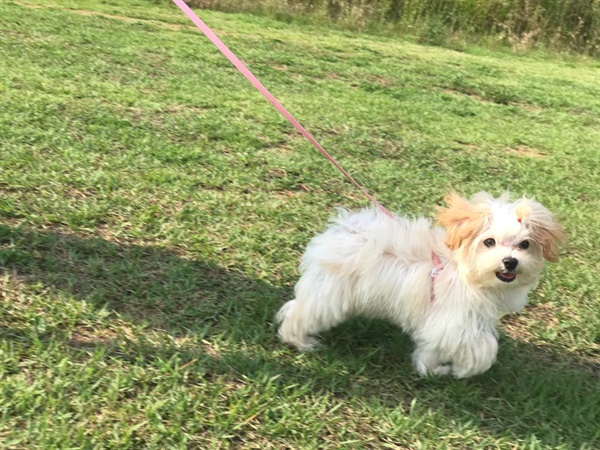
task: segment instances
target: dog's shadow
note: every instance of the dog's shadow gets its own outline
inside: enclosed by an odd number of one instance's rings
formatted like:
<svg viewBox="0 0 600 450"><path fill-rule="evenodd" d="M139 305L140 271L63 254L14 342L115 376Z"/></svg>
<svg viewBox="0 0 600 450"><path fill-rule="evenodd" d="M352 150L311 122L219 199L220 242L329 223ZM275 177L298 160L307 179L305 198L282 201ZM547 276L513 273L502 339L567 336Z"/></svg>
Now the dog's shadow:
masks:
<svg viewBox="0 0 600 450"><path fill-rule="evenodd" d="M449 425L456 421L476 423L483 433L497 436L508 432L523 441L532 440L534 436L546 445L579 448L597 442L600 437L600 430L597 426L600 421L600 364L571 355L567 355L508 337L502 332L497 361L487 373L465 380L435 378L425 379L417 378L410 369L409 357L412 346L406 337L394 335L394 326L375 322L373 331L356 334L356 327L349 329L347 335L351 340L354 335L362 344L357 348L339 346L338 357L350 361L365 351L378 345L385 346L380 352L372 352L373 376L378 376L377 383L391 408L397 401L393 391L412 392L418 404L441 415ZM377 340L377 330L387 330L389 337L382 342ZM408 374L408 380L403 380L401 388L393 388L399 379L399 373Z"/></svg>
<svg viewBox="0 0 600 450"><path fill-rule="evenodd" d="M536 442L547 448L595 448L600 439L600 364L573 356L569 356L501 335L498 361L487 373L469 379L459 380L443 377L422 378L416 375L411 365L412 341L395 326L378 320L355 319L324 334L321 348L313 354L299 356L304 361L299 366L295 359L283 360L267 357L255 362L256 372L243 372L248 376L283 376L284 382L292 383L309 379L315 389L352 401L358 399L395 414L399 408L405 414L423 417L434 415L436 424L448 430L458 429L467 424L478 427L481 439L507 437L534 446ZM247 362L238 360L238 355L230 355L229 366L242 372Z"/></svg>
<svg viewBox="0 0 600 450"><path fill-rule="evenodd" d="M478 427L483 435L511 437L523 443L537 439L545 445L579 448L599 441L600 369L597 365L503 336L497 363L486 374L467 380L418 378L410 364L411 341L395 327L381 321L353 320L323 335L323 347L313 354L299 355L276 340L273 318L275 311L291 294L291 288L275 286L208 262L193 260L177 252L156 247L125 244L96 237L82 238L77 235L0 225L0 272L8 273L29 285L36 285L117 313L125 319L173 336L201 336L207 343L216 336L246 343L244 351L223 351L215 356L200 345L183 348L164 346L158 348L147 342L129 342L131 353L160 354L167 358L176 354L184 360L194 361L198 380L209 380L213 376L253 379L276 379L280 388L304 382L315 392L325 392L350 402L357 399L391 410L402 410L406 414L435 414L442 426L453 427L469 423ZM0 328L0 336L5 339L25 339L22 329ZM65 342L77 353L85 344L64 335ZM56 339L61 330L46 329L47 340ZM112 357L136 357L115 352ZM88 345L110 345L100 340Z"/></svg>

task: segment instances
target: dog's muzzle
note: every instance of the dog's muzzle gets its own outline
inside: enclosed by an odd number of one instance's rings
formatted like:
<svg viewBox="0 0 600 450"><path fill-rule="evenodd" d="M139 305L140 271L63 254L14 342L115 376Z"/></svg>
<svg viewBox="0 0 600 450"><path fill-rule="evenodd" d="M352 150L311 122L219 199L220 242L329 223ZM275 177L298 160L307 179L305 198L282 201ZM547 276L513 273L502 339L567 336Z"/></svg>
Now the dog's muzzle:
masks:
<svg viewBox="0 0 600 450"><path fill-rule="evenodd" d="M500 281L505 282L512 282L516 278L516 274L515 270L518 265L518 259L511 257L507 257L502 260L505 269L500 272L496 272L496 276Z"/></svg>

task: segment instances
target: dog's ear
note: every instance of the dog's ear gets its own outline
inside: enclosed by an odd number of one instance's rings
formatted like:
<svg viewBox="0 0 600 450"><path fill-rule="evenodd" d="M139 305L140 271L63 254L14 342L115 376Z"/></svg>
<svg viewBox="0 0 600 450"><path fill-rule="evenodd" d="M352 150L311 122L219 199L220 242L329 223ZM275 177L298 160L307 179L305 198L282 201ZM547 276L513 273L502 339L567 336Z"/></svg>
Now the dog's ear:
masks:
<svg viewBox="0 0 600 450"><path fill-rule="evenodd" d="M485 226L487 217L489 216L489 208L485 208L482 203L473 204L460 196L454 192L450 192L445 199L447 207L439 207L437 213L437 220L439 224L445 228L446 232L445 244L452 250L458 249L462 244L465 239L473 238L481 234Z"/></svg>
<svg viewBox="0 0 600 450"><path fill-rule="evenodd" d="M565 241L565 235L563 229L554 219L552 213L539 203L533 199L527 198L522 198L516 205L515 210L518 220L531 230L533 239L541 246L543 256L547 261L555 262L559 260L559 248Z"/></svg>

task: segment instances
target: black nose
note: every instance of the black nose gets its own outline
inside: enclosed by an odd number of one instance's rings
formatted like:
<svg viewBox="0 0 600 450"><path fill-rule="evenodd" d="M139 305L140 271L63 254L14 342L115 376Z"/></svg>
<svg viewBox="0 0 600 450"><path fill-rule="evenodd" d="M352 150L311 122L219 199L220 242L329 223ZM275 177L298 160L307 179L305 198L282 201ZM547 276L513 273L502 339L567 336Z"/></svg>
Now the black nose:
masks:
<svg viewBox="0 0 600 450"><path fill-rule="evenodd" d="M511 257L507 257L502 260L502 261L504 265L507 270L512 271L516 268L518 264L518 260L515 258Z"/></svg>

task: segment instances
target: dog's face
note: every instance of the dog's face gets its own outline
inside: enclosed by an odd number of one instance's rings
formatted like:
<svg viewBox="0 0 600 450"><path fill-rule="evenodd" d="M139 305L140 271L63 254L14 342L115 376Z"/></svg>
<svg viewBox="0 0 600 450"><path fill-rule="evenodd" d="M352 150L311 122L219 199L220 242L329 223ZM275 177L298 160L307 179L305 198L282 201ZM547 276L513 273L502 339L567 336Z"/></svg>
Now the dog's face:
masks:
<svg viewBox="0 0 600 450"><path fill-rule="evenodd" d="M563 232L559 225L554 221L551 213L540 204L532 199L524 198L510 203L506 194L496 200L485 193L478 193L469 201L453 193L446 198L448 206L439 210L438 221L446 230L445 244L454 252L460 271L473 287L515 287L528 286L536 283L542 270L544 260L558 261L558 247L563 240Z"/></svg>

